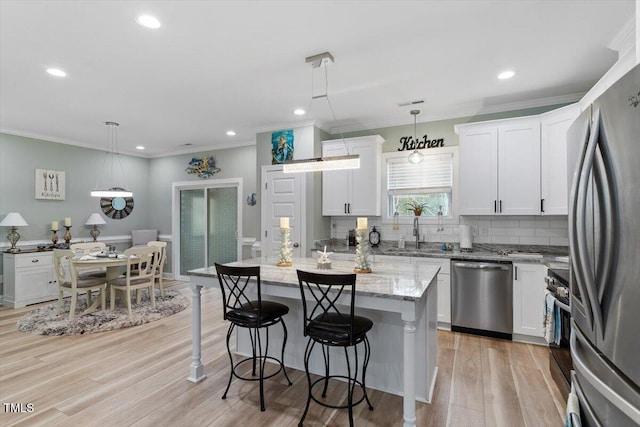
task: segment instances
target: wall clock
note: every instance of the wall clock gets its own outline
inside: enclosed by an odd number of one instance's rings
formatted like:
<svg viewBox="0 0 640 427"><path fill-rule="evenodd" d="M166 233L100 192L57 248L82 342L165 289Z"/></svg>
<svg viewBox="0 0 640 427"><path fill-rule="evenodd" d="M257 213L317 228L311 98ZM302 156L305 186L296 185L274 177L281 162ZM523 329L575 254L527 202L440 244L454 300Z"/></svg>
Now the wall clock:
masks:
<svg viewBox="0 0 640 427"><path fill-rule="evenodd" d="M134 201L132 197L104 197L100 199L100 206L103 213L108 217L112 219L124 219L131 213L134 207ZM115 187L110 190L124 190L123 188Z"/></svg>

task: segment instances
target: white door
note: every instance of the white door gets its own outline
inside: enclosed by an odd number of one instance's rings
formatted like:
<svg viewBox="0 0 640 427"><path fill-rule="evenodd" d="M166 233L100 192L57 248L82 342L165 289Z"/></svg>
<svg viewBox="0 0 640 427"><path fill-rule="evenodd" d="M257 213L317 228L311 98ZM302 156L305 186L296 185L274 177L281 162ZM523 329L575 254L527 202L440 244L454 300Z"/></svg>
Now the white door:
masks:
<svg viewBox="0 0 640 427"><path fill-rule="evenodd" d="M305 176L301 173L283 174L281 165L277 167L264 167L262 174L263 178L262 193L262 256L273 257L279 254L281 235L279 223L281 217L288 217L290 228L290 240L293 246L293 257L303 257L303 248L302 241L304 222L302 217L304 200L302 192Z"/></svg>

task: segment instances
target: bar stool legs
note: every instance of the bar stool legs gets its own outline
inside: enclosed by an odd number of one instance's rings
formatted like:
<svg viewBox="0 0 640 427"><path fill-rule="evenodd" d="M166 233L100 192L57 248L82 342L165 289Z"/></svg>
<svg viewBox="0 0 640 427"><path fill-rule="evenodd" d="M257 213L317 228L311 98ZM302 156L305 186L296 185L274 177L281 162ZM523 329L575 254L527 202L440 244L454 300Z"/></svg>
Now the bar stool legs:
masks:
<svg viewBox="0 0 640 427"><path fill-rule="evenodd" d="M283 338L283 343L281 351L281 357L278 362L280 366L277 372L265 377L264 372L268 353L269 333L269 327L265 328L266 340L264 354L262 351L262 340L259 332L259 328L248 328L250 340L252 348L252 357L249 359L244 359L239 361L234 364L233 357L230 348L230 340L236 325L231 322L228 330L226 340L228 356L230 361L231 369L228 382L225 391L221 398L225 400L234 376L240 379L248 380L240 375L235 371L241 363L252 360L252 376L256 377L256 362L258 365L258 378L253 380L259 381L260 404L260 410L265 412L264 397L264 379L269 378L277 374L282 370L289 386L293 385L287 373L283 362L284 358L284 352L288 335L287 329L283 319L278 320L282 325L284 333Z"/></svg>
<svg viewBox="0 0 640 427"><path fill-rule="evenodd" d="M354 427L353 416L353 407L366 399L369 411L374 409L369 399L365 386L366 372L370 356L370 345L366 335L363 340L365 353L363 361L362 380L358 381L358 344L353 345L354 351L354 359L355 363L353 375L348 350L348 346L343 346L346 361L347 371L347 405L332 405L321 401L314 397L312 391L313 387L321 381L323 382L322 398L326 397L329 378L345 377L334 375L330 375L330 369L329 346L320 343L322 350L325 368L325 376L313 382L312 383L309 367L309 360L314 347L316 343L314 339L309 339L305 350L304 359L304 364L308 385L308 394L304 411L298 426L302 427L310 406L311 400L323 406L338 409L348 409L349 426ZM357 386L360 386L363 392L363 396L358 401L354 402L353 396Z"/></svg>

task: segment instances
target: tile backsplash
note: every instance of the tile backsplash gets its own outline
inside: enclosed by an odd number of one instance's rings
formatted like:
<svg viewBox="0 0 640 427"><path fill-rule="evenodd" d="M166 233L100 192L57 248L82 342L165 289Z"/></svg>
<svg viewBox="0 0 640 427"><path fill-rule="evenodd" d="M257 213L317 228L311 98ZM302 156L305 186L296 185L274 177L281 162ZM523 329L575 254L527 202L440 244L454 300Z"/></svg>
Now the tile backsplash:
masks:
<svg viewBox="0 0 640 427"><path fill-rule="evenodd" d="M568 223L567 216L559 215L557 216L460 216L460 224L471 226L473 234L473 243L517 244L563 246L568 246ZM421 241L434 242L459 243L459 226L455 224L445 225L443 231L438 231L435 224L421 224L420 229ZM402 236L408 241L413 241L412 226L408 224L401 224L398 230L393 230L392 224L382 224L381 217L368 217L369 228L375 225L380 231L382 240L396 241ZM349 229L355 228L356 222L356 217L332 217L332 238L346 239Z"/></svg>

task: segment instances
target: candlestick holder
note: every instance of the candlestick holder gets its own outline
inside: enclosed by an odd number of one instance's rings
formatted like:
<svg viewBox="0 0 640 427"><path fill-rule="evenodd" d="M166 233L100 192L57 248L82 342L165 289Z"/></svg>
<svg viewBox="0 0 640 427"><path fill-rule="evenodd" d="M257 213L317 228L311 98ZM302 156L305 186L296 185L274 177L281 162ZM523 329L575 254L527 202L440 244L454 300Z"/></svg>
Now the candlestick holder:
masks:
<svg viewBox="0 0 640 427"><path fill-rule="evenodd" d="M65 226L66 232L65 230L64 237L65 243L66 243L68 247L72 238L71 231L70 233L71 226Z"/></svg>
<svg viewBox="0 0 640 427"><path fill-rule="evenodd" d="M356 255L354 271L356 273L371 273L371 265L368 259L369 253L369 246L368 242L367 229L356 229L356 239L357 243L356 250Z"/></svg>
<svg viewBox="0 0 640 427"><path fill-rule="evenodd" d="M51 230L52 232L51 240L54 246L55 245L56 245L58 241L57 230Z"/></svg>
<svg viewBox="0 0 640 427"><path fill-rule="evenodd" d="M290 228L281 228L281 242L279 255L279 259L276 265L279 267L289 267L293 265L292 260L292 250L290 242Z"/></svg>

